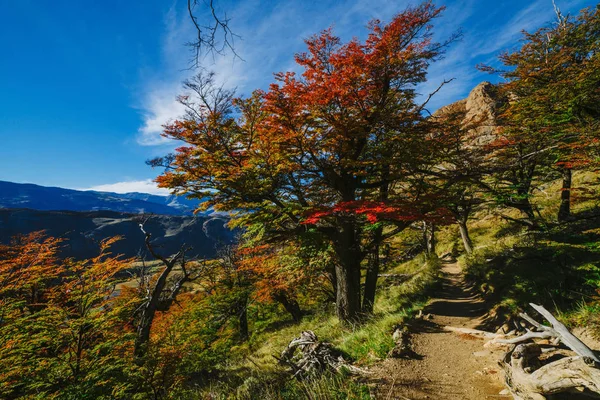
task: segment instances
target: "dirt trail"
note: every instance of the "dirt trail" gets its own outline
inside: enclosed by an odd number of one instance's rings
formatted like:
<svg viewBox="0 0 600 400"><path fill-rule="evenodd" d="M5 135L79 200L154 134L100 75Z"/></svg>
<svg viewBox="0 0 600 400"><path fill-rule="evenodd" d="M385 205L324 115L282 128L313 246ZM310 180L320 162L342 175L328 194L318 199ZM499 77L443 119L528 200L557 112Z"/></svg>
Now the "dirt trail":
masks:
<svg viewBox="0 0 600 400"><path fill-rule="evenodd" d="M372 370L379 381L377 398L409 400L431 399L440 400L452 399L471 400L496 399L509 399L513 397L498 394L503 390L501 372L497 362L501 356L499 350L490 350L483 347L483 340L442 330L444 326L478 328L486 312L484 302L465 284L459 267L455 264L444 264L443 269L443 285L437 297L432 299L424 310L424 315L431 314L430 319L417 320L411 327L413 348L418 356L414 359L387 359Z"/></svg>

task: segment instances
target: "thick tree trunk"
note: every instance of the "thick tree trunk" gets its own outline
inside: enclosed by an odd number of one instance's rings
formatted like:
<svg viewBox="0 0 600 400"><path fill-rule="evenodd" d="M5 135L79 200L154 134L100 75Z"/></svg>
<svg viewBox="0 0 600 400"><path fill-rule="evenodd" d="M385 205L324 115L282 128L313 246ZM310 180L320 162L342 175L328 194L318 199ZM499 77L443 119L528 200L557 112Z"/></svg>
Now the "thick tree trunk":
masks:
<svg viewBox="0 0 600 400"><path fill-rule="evenodd" d="M563 177L562 184L561 197L561 201L558 213L558 221L563 222L567 221L571 215L570 210L571 196L572 174L572 170L569 168L563 168L562 173Z"/></svg>
<svg viewBox="0 0 600 400"><path fill-rule="evenodd" d="M458 222L460 232L464 247L467 254L471 254L473 250L473 244L471 239L469 235L467 223L466 219L462 218L459 218L457 222Z"/></svg>
<svg viewBox="0 0 600 400"><path fill-rule="evenodd" d="M336 310L338 318L342 321L352 323L360 319L361 306L360 291L360 262L352 261L341 263L336 267L337 283L337 287Z"/></svg>
<svg viewBox="0 0 600 400"><path fill-rule="evenodd" d="M300 320L303 315L303 313L298 303L295 299L291 299L283 293L278 293L272 297L278 302L283 305L284 309L289 313L294 321L297 322Z"/></svg>
<svg viewBox="0 0 600 400"><path fill-rule="evenodd" d="M337 284L336 299L336 309L338 318L344 322L352 323L360 320L361 310L361 287L360 283L361 277L360 270L361 262L363 257L360 250L360 239L351 222L342 222L342 229L334 246L339 262L336 266L336 280Z"/></svg>

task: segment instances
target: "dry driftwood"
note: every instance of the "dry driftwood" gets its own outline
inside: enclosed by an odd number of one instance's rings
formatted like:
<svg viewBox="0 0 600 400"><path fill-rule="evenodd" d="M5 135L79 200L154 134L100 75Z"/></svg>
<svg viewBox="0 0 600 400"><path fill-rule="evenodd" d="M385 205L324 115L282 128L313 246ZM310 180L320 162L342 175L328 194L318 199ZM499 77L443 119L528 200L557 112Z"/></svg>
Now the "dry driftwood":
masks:
<svg viewBox="0 0 600 400"><path fill-rule="evenodd" d="M340 351L336 350L330 343L319 341L315 333L311 331L303 331L300 336L292 340L282 352L280 357L276 357L281 364L286 364L291 368L291 372L293 376L299 379L320 374L328 370L338 372L344 369L353 374L362 375L368 372L349 364L344 358Z"/></svg>
<svg viewBox="0 0 600 400"><path fill-rule="evenodd" d="M566 357L539 367L539 356L543 353L536 343L518 344L505 361L505 372L506 382L515 400L542 400L548 395L565 392L577 392L585 389L592 393L600 394L600 370L587 365L580 356Z"/></svg>
<svg viewBox="0 0 600 400"><path fill-rule="evenodd" d="M546 396L558 393L583 392L600 399L600 362L597 355L586 345L574 335L544 307L534 304L530 304L532 308L545 318L552 326L547 326L540 324L524 312L519 316L531 325L532 329L526 329L524 334L514 337L513 332L506 334L494 333L473 329L444 326L445 330L491 340L487 341L486 346L490 344L511 345L503 361L506 383L515 400L544 400ZM541 339L550 340L544 342L544 348L534 341ZM558 349L560 342L573 352Z"/></svg>
<svg viewBox="0 0 600 400"><path fill-rule="evenodd" d="M549 312L542 306L530 303L533 308L551 323L553 328L561 342L571 349L583 358L586 363L591 364L597 363L600 364L600 360L592 350L574 335L560 322Z"/></svg>
<svg viewBox="0 0 600 400"><path fill-rule="evenodd" d="M497 340L499 338L503 338L508 335L502 334L489 332L475 329L459 327L448 326L444 326L443 329L447 331L456 332L454 333L464 334L480 338L487 339Z"/></svg>
<svg viewBox="0 0 600 400"><path fill-rule="evenodd" d="M513 339L499 341L505 343L521 343L511 349L506 355L503 363L505 372L506 383L514 398L518 400L540 400L545 399L547 395L566 392L577 392L586 391L591 394L595 394L600 398L600 371L597 367L598 358L593 351L573 334L548 311L544 307L534 304L530 304L533 308L551 323L552 327L542 325L526 314L521 314L522 318L530 323L537 331L528 330L524 335ZM566 356L557 360L544 364L541 355L546 352L536 342L522 343L539 338L548 338L555 339L554 346L560 341L572 350L577 356Z"/></svg>

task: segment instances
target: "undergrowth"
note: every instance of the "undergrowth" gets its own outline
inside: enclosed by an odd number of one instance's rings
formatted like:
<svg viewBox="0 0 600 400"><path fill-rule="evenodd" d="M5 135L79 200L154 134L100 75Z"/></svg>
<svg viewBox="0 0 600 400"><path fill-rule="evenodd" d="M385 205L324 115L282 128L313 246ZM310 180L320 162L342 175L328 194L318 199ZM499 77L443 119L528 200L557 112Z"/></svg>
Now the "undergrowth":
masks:
<svg viewBox="0 0 600 400"><path fill-rule="evenodd" d="M530 312L529 302L541 304L555 313L564 322L572 326L586 326L600 337L600 221L597 201L593 198L575 198L572 205L573 219L567 223L560 224L553 220L556 210L549 205L557 204L560 185L556 183L545 188L533 199L534 204L546 212L541 213L542 229L538 231L529 231L521 225L490 213L479 212L469 221L470 231L475 247L473 254L465 254L457 227L449 226L439 232L440 247L447 249L459 248L459 262L467 278L493 307L494 321L501 322L523 310ZM588 172L575 176L575 186L585 181L587 186L592 178ZM519 213L510 214L511 210L504 210L506 214L517 217Z"/></svg>
<svg viewBox="0 0 600 400"><path fill-rule="evenodd" d="M216 399L294 399L303 398L319 400L350 399L370 399L369 386L343 374L325 374L320 377L301 381L291 379L284 366L279 365L274 356L278 356L291 340L305 330L313 330L321 340L330 342L356 365L368 365L384 358L394 346L392 335L394 327L413 315L424 306L429 291L437 285L440 265L439 260L421 255L411 260L388 268L386 274L413 274L409 280L399 285L382 277L377 295L373 316L363 323L352 326L343 325L333 313L333 308L326 310L315 310L297 323L282 324L280 320L273 329L265 328L268 324L263 321L260 325L262 330L255 333L247 343L231 349L227 363L220 366L220 374L207 388L187 389L178 398L195 399L207 398Z"/></svg>

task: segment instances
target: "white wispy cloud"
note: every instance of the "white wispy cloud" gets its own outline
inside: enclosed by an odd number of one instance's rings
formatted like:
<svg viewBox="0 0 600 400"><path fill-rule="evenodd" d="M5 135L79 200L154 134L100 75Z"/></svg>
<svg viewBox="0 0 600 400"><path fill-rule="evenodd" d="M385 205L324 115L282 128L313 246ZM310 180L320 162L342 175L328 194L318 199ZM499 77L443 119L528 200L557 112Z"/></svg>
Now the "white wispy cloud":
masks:
<svg viewBox="0 0 600 400"><path fill-rule="evenodd" d="M273 81L272 72L299 70L293 61L294 53L304 51L303 39L332 25L336 34L346 41L355 36L364 38L367 22L374 17L386 21L409 5L419 4L412 0L344 0L320 3L297 0L282 2L266 2L258 0L244 0L227 10L232 28L242 38L235 41L235 49L241 60L230 53L226 56L206 57L204 61L205 69L216 72L217 83L247 96L255 88L265 89ZM436 40L444 40L462 26L467 26L462 41L451 46L444 60L431 65L428 76L429 80L418 89L424 99L445 79L456 78L446 86L430 101L429 108L432 112L439 107L464 97L477 83L490 78L476 70L475 65L480 62L495 62L498 52L517 45L521 30L533 30L554 18L551 0L538 0L520 3L500 2L491 6L475 0L448 0L446 12L435 22ZM143 122L139 129L137 141L142 146L168 145L169 140L159 136L165 124L183 114L183 107L174 100L182 90L181 82L196 72L188 69L191 54L184 44L194 38L195 32L184 9L176 2L165 18L161 53L163 58L162 69L144 80L139 95ZM571 0L564 11L573 11L588 0Z"/></svg>
<svg viewBox="0 0 600 400"><path fill-rule="evenodd" d="M152 194L157 195L169 195L169 190L162 188L158 188L155 182L150 179L145 180L127 181L98 185L87 188L81 188L76 190L88 190L119 193L128 193L135 192Z"/></svg>
<svg viewBox="0 0 600 400"><path fill-rule="evenodd" d="M347 40L363 32L368 19L389 17L405 7L410 1L375 0L345 1L331 7L331 4L318 6L311 2L295 1L268 4L257 0L248 0L227 11L235 32L242 38L235 41L235 50L239 58L230 53L226 56L208 57L204 59L206 69L216 72L217 83L231 89L236 88L240 94L247 95L256 88L266 88L273 79L273 73L298 68L293 62L294 53L304 50L303 40L313 34L333 25L337 34ZM189 42L195 33L186 14L172 6L164 21L164 36L161 46L161 53L165 60L162 71L154 76L145 77L138 94L140 101L139 108L142 115L142 123L137 134L137 143L144 146L166 145L170 141L160 136L164 125L183 114L184 110L175 97L182 92L181 82L197 71L187 69L191 55L184 43Z"/></svg>
<svg viewBox="0 0 600 400"><path fill-rule="evenodd" d="M147 146L166 144L171 140L160 136L163 130L163 126L178 117L184 114L184 106L176 101L176 97L180 92L181 84L167 84L162 87L157 87L151 88L145 96L143 104L143 125L139 128L137 140L140 145Z"/></svg>

